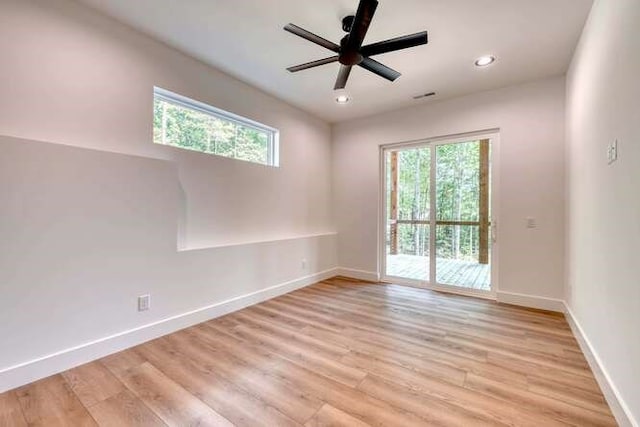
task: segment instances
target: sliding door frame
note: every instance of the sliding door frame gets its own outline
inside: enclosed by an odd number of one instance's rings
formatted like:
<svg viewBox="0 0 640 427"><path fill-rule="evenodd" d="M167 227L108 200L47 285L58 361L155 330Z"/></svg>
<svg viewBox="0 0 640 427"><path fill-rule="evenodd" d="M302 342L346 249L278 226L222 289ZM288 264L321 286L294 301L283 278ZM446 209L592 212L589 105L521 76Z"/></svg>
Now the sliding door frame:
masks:
<svg viewBox="0 0 640 427"><path fill-rule="evenodd" d="M420 288L491 299L495 299L499 288L498 278L499 256L498 226L499 222L499 162L500 138L499 129L491 129L482 131L443 136L419 140L381 145L379 153L380 160L379 169L380 182L379 201L378 260L379 276L382 282L391 282ZM436 246L435 242L436 222L435 208L436 202L436 169L437 166L436 151L437 146L478 140L489 139L491 148L490 155L491 196L490 200L491 210L491 248L490 252L491 266L490 278L491 282L491 290L487 291L466 288L449 284L436 283ZM429 246L429 280L425 281L386 275L386 244L387 210L388 204L386 158L387 152L424 147L430 147L430 189Z"/></svg>

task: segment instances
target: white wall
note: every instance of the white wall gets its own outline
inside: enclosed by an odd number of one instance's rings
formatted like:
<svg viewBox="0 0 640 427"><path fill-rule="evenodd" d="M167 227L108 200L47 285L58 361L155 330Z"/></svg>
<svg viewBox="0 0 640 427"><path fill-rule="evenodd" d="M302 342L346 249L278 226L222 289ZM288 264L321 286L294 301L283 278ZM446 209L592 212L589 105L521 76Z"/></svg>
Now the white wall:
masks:
<svg viewBox="0 0 640 427"><path fill-rule="evenodd" d="M635 426L640 422L640 259L638 248L640 237L640 4L637 0L596 0L568 75L567 92L567 130L568 152L567 208L568 214L567 241L567 301L574 318L581 327L609 380L626 410L628 418L635 418ZM607 166L606 146L616 139L619 145L619 161Z"/></svg>
<svg viewBox="0 0 640 427"><path fill-rule="evenodd" d="M250 302L310 282L336 267L336 238L331 216L330 125L71 1L63 0L0 0L0 183L0 391L209 316L242 304L236 301L221 308L214 305L247 294ZM152 144L152 104L154 84L280 129L281 167L276 169ZM136 312L136 296L152 293L152 310L141 314ZM82 348L35 363L31 361L78 346ZM112 336L111 340L82 347L86 343ZM178 238L183 249L212 248L177 252ZM178 222L183 226L183 234L178 237Z"/></svg>
<svg viewBox="0 0 640 427"><path fill-rule="evenodd" d="M378 269L377 250L379 198L379 145L498 128L500 129L499 188L499 213L498 240L500 261L499 270L499 287L503 298L534 305L550 304L548 308L558 308L556 299L563 298L564 192L564 78L558 77L528 84L429 104L336 125L333 130L333 168L335 212L339 235L339 260L342 267L376 273ZM525 229L525 219L530 215L538 220L538 229ZM512 293L536 296L532 300ZM552 298L548 302L537 297Z"/></svg>
<svg viewBox="0 0 640 427"><path fill-rule="evenodd" d="M67 0L0 0L0 51L3 57L0 78L0 135L4 135L177 161L187 200L187 246L198 247L304 235L333 231L330 208L330 129L329 125L289 105L111 20L86 7ZM152 144L152 102L154 85L170 90L277 128L281 131L281 168L277 169L211 156L204 156Z"/></svg>

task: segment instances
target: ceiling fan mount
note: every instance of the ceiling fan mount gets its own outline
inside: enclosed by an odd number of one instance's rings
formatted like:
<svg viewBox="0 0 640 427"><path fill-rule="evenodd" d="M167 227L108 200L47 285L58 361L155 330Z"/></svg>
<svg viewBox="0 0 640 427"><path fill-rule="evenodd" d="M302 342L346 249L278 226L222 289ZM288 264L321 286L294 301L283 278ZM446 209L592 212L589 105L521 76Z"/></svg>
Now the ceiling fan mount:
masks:
<svg viewBox="0 0 640 427"><path fill-rule="evenodd" d="M345 16L342 20L342 27L343 31L349 33L351 30L355 19L355 15L347 15L349 16Z"/></svg>
<svg viewBox="0 0 640 427"><path fill-rule="evenodd" d="M428 43L428 36L426 31L399 37L363 46L363 42L378 4L378 0L360 0L356 14L344 17L342 21L342 29L347 33L341 40L339 45L290 23L285 26L284 30L296 35L332 51L336 54L329 57L287 68L291 72L296 72L335 62L340 62L341 66L333 89L344 89L353 66L359 66L390 81L394 81L402 74L369 57L376 55L422 45Z"/></svg>

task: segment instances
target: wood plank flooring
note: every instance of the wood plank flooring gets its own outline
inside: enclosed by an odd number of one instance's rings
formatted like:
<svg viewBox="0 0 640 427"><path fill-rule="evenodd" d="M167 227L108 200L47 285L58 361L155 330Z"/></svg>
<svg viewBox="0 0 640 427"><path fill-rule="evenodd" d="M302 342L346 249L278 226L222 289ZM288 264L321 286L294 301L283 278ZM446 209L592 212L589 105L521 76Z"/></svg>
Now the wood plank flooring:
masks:
<svg viewBox="0 0 640 427"><path fill-rule="evenodd" d="M563 316L480 300L393 285L373 284L342 278L334 278L234 313L178 332L0 395L0 426L195 426L426 426L612 426L617 425Z"/></svg>

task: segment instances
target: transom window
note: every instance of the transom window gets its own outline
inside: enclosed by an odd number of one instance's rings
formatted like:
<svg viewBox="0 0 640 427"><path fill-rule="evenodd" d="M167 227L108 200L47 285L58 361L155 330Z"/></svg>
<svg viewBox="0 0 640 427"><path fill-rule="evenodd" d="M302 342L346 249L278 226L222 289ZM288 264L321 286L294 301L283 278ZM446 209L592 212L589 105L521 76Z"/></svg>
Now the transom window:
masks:
<svg viewBox="0 0 640 427"><path fill-rule="evenodd" d="M153 139L155 143L160 144L272 166L278 166L278 130L240 116L156 87L154 91L154 128Z"/></svg>

